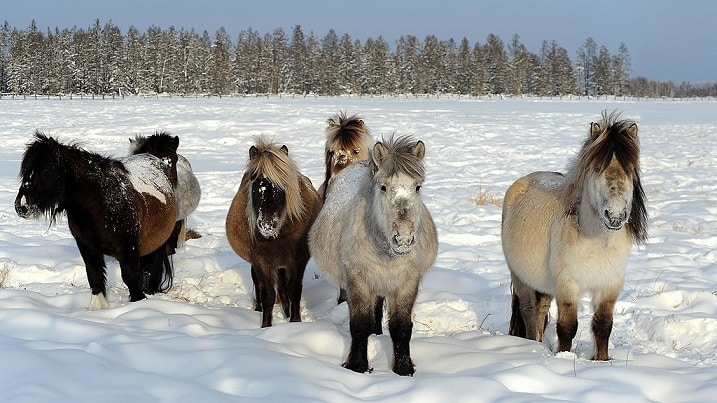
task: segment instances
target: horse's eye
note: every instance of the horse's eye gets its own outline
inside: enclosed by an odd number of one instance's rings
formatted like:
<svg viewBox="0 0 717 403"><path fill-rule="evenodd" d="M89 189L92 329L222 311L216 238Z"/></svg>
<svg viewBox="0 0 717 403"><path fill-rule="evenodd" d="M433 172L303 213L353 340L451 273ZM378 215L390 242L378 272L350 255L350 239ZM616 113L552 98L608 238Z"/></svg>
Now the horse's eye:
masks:
<svg viewBox="0 0 717 403"><path fill-rule="evenodd" d="M421 188L421 185L417 185L416 188L416 192L419 192Z"/></svg>
<svg viewBox="0 0 717 403"><path fill-rule="evenodd" d="M386 192L387 189L385 185L380 185L380 189L382 192Z"/></svg>
<svg viewBox="0 0 717 403"><path fill-rule="evenodd" d="M360 153L360 149L358 148L356 149L354 149L353 152L354 155L358 155Z"/></svg>

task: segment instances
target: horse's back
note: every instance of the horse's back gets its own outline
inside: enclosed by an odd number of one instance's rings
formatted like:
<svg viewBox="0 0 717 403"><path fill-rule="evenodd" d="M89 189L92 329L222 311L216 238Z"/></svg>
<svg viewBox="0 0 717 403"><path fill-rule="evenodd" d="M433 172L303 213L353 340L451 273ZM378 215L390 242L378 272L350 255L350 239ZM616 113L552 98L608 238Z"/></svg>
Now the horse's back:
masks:
<svg viewBox="0 0 717 403"><path fill-rule="evenodd" d="M201 189L198 181L192 170L191 165L186 158L178 154L177 169L178 180L177 189L177 201L178 207L177 220L181 220L185 218L194 211L195 211L199 203L201 196Z"/></svg>
<svg viewBox="0 0 717 403"><path fill-rule="evenodd" d="M135 198L135 210L140 213L140 255L144 255L154 251L165 242L174 228L177 212L177 207L174 190L166 171L166 164L160 159L150 154L137 154L123 160L124 167L127 169L129 182L140 197Z"/></svg>
<svg viewBox="0 0 717 403"><path fill-rule="evenodd" d="M362 190L366 185L371 169L364 163L356 163L350 165L337 174L329 183L326 199L309 233L309 244L311 255L322 270L332 281L340 285L344 283L343 275L339 266L340 262L339 256L342 237L345 233L346 227L351 218L351 214L357 212L357 201Z"/></svg>
<svg viewBox="0 0 717 403"><path fill-rule="evenodd" d="M550 247L551 232L554 221L566 215L560 196L566 184L566 179L562 174L554 172L534 172L515 181L506 192L503 204L502 225L502 246L510 271L532 287L542 292L552 292L550 282L550 272L548 266Z"/></svg>

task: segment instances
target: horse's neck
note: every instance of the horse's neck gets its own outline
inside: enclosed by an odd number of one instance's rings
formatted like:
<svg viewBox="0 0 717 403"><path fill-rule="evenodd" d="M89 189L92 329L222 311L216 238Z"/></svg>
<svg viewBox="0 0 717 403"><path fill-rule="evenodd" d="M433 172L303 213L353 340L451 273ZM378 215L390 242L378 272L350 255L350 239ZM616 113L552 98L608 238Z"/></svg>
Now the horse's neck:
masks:
<svg viewBox="0 0 717 403"><path fill-rule="evenodd" d="M587 194L587 190L584 189L582 196L577 202L574 208L574 213L578 230L583 236L593 238L591 237L609 235L605 228L604 224L594 207L590 203Z"/></svg>
<svg viewBox="0 0 717 403"><path fill-rule="evenodd" d="M108 158L95 154L79 150L66 152L63 156L64 160L65 176L68 184L74 184L80 189L84 190L98 186L105 181L111 176L111 172L108 172L108 167L113 167Z"/></svg>

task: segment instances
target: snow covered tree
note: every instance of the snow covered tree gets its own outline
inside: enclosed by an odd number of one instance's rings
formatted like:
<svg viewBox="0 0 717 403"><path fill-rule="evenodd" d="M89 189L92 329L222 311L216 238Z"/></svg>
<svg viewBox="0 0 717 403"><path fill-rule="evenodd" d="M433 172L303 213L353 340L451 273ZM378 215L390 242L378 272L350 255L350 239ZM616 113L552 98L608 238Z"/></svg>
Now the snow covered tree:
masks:
<svg viewBox="0 0 717 403"><path fill-rule="evenodd" d="M332 28L321 41L321 51L319 69L319 93L329 95L338 95L340 91L339 75L340 67L338 55L339 53L339 41L337 33Z"/></svg>
<svg viewBox="0 0 717 403"><path fill-rule="evenodd" d="M486 79L486 90L492 94L501 94L505 93L509 90L508 85L510 71L508 58L503 41L497 36L493 34L489 34L486 41L483 51L484 62L487 72Z"/></svg>
<svg viewBox="0 0 717 403"><path fill-rule="evenodd" d="M207 64L207 73L209 81L212 85L209 89L212 94L219 95L223 95L231 93L233 89L231 75L231 65L232 67L230 52L232 48L231 40L224 27L220 27L216 32L211 47L210 57Z"/></svg>
<svg viewBox="0 0 717 403"><path fill-rule="evenodd" d="M470 94L472 85L472 77L473 63L470 45L468 39L464 37L461 41L461 43L458 49L458 54L456 59L455 80L455 89L457 94Z"/></svg>

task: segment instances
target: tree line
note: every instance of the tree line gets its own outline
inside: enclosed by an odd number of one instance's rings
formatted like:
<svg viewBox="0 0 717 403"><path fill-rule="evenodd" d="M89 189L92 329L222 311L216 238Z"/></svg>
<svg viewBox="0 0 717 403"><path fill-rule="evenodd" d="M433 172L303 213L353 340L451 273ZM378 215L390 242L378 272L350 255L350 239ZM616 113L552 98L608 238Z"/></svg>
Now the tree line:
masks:
<svg viewBox="0 0 717 403"><path fill-rule="evenodd" d="M537 53L529 51L516 34L507 43L492 33L482 42L443 40L431 35L421 39L411 35L400 36L393 49L382 37L357 40L346 34L339 36L333 29L320 39L313 31L306 35L298 24L289 35L280 28L263 35L253 29L243 30L234 41L222 26L211 36L208 32L151 26L144 33L131 26L124 34L112 21L103 24L98 20L87 29L76 27L41 31L33 20L26 29L11 28L7 21L0 27L0 93L25 94L132 94L155 93L223 95L232 94L315 94L319 95L458 94L478 96L490 94L553 96L569 95L659 97L701 97L717 95L717 83L695 85L688 83L661 82L642 77L631 77L630 52L624 43L614 52L588 38L571 59L567 50L555 41L544 41Z"/></svg>

